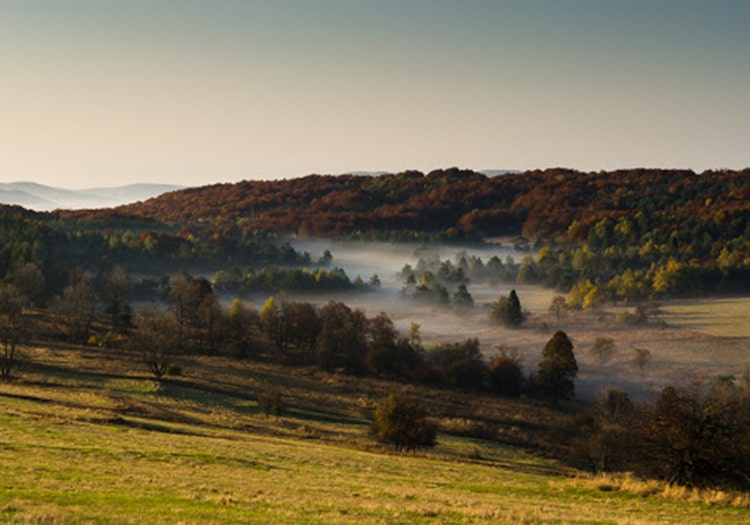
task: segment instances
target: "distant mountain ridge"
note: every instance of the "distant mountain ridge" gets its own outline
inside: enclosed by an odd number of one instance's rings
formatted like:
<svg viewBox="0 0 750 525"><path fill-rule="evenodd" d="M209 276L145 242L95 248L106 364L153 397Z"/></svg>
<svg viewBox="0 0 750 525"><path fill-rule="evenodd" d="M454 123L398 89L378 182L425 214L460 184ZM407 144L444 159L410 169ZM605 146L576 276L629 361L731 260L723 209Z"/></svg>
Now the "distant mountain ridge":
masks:
<svg viewBox="0 0 750 525"><path fill-rule="evenodd" d="M141 183L112 187L98 187L74 190L27 181L5 183L0 182L0 204L21 206L27 209L40 212L58 210L76 210L113 208L136 203L160 196L166 193L191 188L187 186L152 183ZM344 175L378 177L392 174L387 171L363 171L347 171ZM490 177L521 173L517 170L497 169L489 169L478 172Z"/></svg>
<svg viewBox="0 0 750 525"><path fill-rule="evenodd" d="M78 190L73 190L56 187L48 186L32 182L15 182L11 183L0 183L0 204L17 205L36 211L51 211L57 209L91 209L110 208L146 200L168 192L183 189L184 186L161 184L134 184L116 187L102 187Z"/></svg>

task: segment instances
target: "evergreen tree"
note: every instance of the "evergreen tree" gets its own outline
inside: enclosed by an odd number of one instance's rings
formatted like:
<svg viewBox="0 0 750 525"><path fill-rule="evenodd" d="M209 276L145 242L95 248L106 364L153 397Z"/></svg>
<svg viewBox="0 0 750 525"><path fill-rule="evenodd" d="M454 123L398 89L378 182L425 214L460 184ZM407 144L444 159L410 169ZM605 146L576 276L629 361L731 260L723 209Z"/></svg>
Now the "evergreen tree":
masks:
<svg viewBox="0 0 750 525"><path fill-rule="evenodd" d="M520 302L515 290L512 289L508 297L502 297L491 304L490 318L496 323L507 327L514 328L520 327L524 320L524 316Z"/></svg>
<svg viewBox="0 0 750 525"><path fill-rule="evenodd" d="M543 357L538 366L538 383L544 393L554 399L569 399L573 397L575 388L574 381L578 370L578 366L573 351L573 344L564 332L558 330L546 344L542 352Z"/></svg>
<svg viewBox="0 0 750 525"><path fill-rule="evenodd" d="M508 299L507 322L507 326L518 327L522 324L524 317L519 299L514 288L510 293Z"/></svg>
<svg viewBox="0 0 750 525"><path fill-rule="evenodd" d="M455 307L459 310L466 310L471 309L474 305L474 301L465 284L460 284L457 289L453 296L453 303Z"/></svg>

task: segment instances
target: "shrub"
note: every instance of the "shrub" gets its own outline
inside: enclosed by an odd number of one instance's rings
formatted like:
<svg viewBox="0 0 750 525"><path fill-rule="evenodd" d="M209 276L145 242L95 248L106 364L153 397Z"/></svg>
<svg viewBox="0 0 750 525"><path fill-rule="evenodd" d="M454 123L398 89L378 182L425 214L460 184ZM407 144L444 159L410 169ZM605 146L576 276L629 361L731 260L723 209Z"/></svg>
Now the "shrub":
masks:
<svg viewBox="0 0 750 525"><path fill-rule="evenodd" d="M442 344L430 351L428 358L440 374L440 382L448 386L459 388L465 391L476 390L483 390L487 374L487 366L482 356L478 339L470 338L462 343Z"/></svg>
<svg viewBox="0 0 750 525"><path fill-rule="evenodd" d="M495 390L500 395L512 397L518 397L521 393L524 381L524 375L520 361L516 355L504 353L497 357L490 363L489 370L490 377Z"/></svg>
<svg viewBox="0 0 750 525"><path fill-rule="evenodd" d="M623 468L627 464L628 456L632 454L628 447L629 439L628 431L633 425L634 406L626 392L618 389L609 389L600 392L597 396L591 413L584 416L580 421L581 430L584 437L583 442L579 446L586 463L594 472L606 472Z"/></svg>
<svg viewBox="0 0 750 525"><path fill-rule="evenodd" d="M427 417L425 409L420 402L409 398L400 392L386 397L376 410L372 428L373 433L378 441L388 444L392 444L396 450L412 451L420 447L434 447L436 443L436 427Z"/></svg>
<svg viewBox="0 0 750 525"><path fill-rule="evenodd" d="M512 289L508 297L501 297L496 301L491 304L490 319L497 324L501 324L509 328L516 328L520 327L526 317L522 309L519 299L515 290Z"/></svg>
<svg viewBox="0 0 750 525"><path fill-rule="evenodd" d="M605 337L597 337L595 342L589 352L598 360L599 364L605 364L613 357L616 352L615 344L613 339Z"/></svg>
<svg viewBox="0 0 750 525"><path fill-rule="evenodd" d="M653 406L647 407L639 415L640 421L633 431L638 447L638 453L634 458L634 470L656 476L669 482L689 486L725 486L748 490L750 486L750 396L747 390L734 386L718 385L710 386L699 379L683 387L666 387Z"/></svg>
<svg viewBox="0 0 750 525"><path fill-rule="evenodd" d="M268 416L269 415L282 415L286 407L284 403L282 394L277 390L270 390L259 395L258 400L258 404L261 411Z"/></svg>

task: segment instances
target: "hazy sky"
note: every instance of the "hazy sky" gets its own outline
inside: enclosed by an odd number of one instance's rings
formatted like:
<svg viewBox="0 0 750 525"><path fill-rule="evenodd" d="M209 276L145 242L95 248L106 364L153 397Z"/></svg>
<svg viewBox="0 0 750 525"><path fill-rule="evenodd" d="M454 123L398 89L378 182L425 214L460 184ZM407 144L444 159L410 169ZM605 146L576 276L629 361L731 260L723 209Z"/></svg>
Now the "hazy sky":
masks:
<svg viewBox="0 0 750 525"><path fill-rule="evenodd" d="M560 166L589 170L634 167L740 168L750 165L750 1L740 0L245 0L0 0L0 181L29 180L71 187L118 185L131 182L165 182L193 185L258 178L264 179L359 170L429 169L444 167L527 169Z"/></svg>

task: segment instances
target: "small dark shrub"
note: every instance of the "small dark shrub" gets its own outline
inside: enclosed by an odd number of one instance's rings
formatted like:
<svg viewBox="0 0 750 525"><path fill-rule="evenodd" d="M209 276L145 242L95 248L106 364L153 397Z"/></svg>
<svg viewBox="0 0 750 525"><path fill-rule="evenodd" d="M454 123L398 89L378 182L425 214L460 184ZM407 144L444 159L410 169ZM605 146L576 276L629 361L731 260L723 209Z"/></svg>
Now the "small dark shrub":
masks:
<svg viewBox="0 0 750 525"><path fill-rule="evenodd" d="M258 398L258 404L261 411L267 415L282 415L285 409L285 405L283 401L283 396L277 389L262 393Z"/></svg>
<svg viewBox="0 0 750 525"><path fill-rule="evenodd" d="M503 396L516 397L520 396L525 380L523 371L519 360L515 355L503 353L492 361L489 367L490 377L495 390L499 394Z"/></svg>
<svg viewBox="0 0 750 525"><path fill-rule="evenodd" d="M399 393L388 395L376 410L372 428L373 433L378 441L394 445L395 450L403 450L410 451L422 447L434 447L436 443L436 425L428 419L424 408L420 402L409 398L403 394Z"/></svg>

